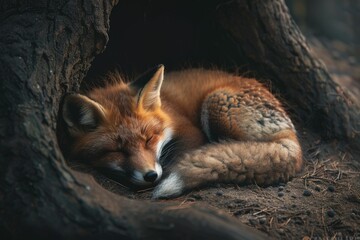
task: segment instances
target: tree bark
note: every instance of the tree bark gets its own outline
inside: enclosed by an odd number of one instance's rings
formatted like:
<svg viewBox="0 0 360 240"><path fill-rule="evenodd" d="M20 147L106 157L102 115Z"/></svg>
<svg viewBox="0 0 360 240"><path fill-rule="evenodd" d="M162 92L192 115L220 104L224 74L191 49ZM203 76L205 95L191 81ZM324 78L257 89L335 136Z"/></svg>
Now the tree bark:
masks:
<svg viewBox="0 0 360 240"><path fill-rule="evenodd" d="M109 16L117 2L113 0L59 1L42 0L32 1L0 1L0 47L1 51L0 62L1 85L0 108L1 137L0 182L0 231L8 237L21 238L31 235L38 238L67 239L154 239L187 239L201 237L208 239L262 239L264 235L243 225L222 212L198 205L185 206L173 201L163 202L137 201L113 194L102 188L88 175L74 171L67 166L59 149L56 138L56 126L58 111L62 96L69 91L77 91L95 56L103 51L108 40ZM323 66L312 57L301 34L289 17L283 1L244 0L240 1L212 1L209 6L220 31L227 36L216 39L228 44L216 53L231 56L237 64L247 63L273 79L274 83L286 89L288 98L296 104L296 110L304 121L319 121L322 126L317 126L330 137L346 138L359 143L359 134L352 129L359 129L358 112L341 90L330 78Z"/></svg>
<svg viewBox="0 0 360 240"><path fill-rule="evenodd" d="M218 6L217 18L219 23L226 32L230 42L235 44L230 48L234 57L243 55L250 66L255 66L256 72L269 77L275 85L279 86L284 96L293 106L293 110L298 114L300 121L314 130L321 133L325 138L337 138L341 140L346 140L356 148L360 147L360 110L348 93L332 80L325 67L320 61L313 56L301 32L289 15L288 10L283 1L249 1L230 1ZM251 23L250 27L242 23ZM239 63L245 60L237 58Z"/></svg>

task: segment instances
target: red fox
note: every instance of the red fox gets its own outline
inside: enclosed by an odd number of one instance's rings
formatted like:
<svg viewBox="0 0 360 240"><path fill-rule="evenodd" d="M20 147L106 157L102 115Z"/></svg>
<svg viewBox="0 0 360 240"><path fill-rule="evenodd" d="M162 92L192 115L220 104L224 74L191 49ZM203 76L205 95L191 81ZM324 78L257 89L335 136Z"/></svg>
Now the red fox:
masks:
<svg viewBox="0 0 360 240"><path fill-rule="evenodd" d="M254 183L264 186L287 181L300 171L302 166L302 152L293 124L278 100L257 80L237 76L217 70L192 69L169 73L164 81L164 65L159 65L133 82L125 83L117 73L109 76L118 83L101 88L93 89L85 95L72 94L65 97L62 110L62 114L69 137L68 146L70 159L80 159L95 167L106 168L126 178L136 185L157 184L153 193L153 198L165 198L177 196L196 187L215 182ZM162 178L164 164L166 172Z"/></svg>

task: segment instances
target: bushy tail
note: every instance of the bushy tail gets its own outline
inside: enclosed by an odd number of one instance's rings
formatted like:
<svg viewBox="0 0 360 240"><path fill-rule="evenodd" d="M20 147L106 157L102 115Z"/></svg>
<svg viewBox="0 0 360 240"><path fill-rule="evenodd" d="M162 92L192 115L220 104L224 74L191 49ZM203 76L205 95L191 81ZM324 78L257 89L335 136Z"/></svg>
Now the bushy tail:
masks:
<svg viewBox="0 0 360 240"><path fill-rule="evenodd" d="M206 145L199 149L184 154L170 170L169 176L162 181L155 189L153 195L154 198L174 197L180 195L185 191L195 187L214 182L254 183L265 186L280 182L285 182L292 178L301 169L302 161L302 153L301 148L294 132L290 130L284 130L274 135L270 142L256 142L252 141L244 142L239 141L223 142Z"/></svg>

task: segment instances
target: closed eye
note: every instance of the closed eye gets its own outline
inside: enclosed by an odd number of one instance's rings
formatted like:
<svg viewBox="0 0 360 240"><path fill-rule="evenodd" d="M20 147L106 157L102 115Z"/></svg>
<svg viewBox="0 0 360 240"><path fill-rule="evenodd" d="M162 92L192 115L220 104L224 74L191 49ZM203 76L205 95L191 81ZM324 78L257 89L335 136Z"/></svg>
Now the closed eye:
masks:
<svg viewBox="0 0 360 240"><path fill-rule="evenodd" d="M147 145L150 144L153 139L154 139L152 135L151 137L147 138L146 143Z"/></svg>
<svg viewBox="0 0 360 240"><path fill-rule="evenodd" d="M113 153L121 154L126 157L127 155L128 157L128 151L127 153L126 149L122 148L117 147L119 148L108 149L104 149L103 152L105 154L115 154Z"/></svg>

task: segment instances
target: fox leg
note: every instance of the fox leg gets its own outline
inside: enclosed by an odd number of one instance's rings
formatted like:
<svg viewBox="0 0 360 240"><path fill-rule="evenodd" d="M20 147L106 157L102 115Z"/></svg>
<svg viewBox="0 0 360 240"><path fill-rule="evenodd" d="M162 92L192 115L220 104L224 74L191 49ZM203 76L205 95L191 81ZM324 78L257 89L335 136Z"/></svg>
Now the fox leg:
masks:
<svg viewBox="0 0 360 240"><path fill-rule="evenodd" d="M251 99L251 92L244 95L236 94L223 90L211 93L203 102L201 119L203 129L209 139L215 142L185 153L180 156L170 171L170 175L161 182L155 189L153 198L170 197L180 195L186 190L212 182L234 182L239 183L254 182L260 185L269 185L280 181L285 183L301 169L302 159L302 152L293 126L290 120L275 98L270 94L268 101Z"/></svg>

